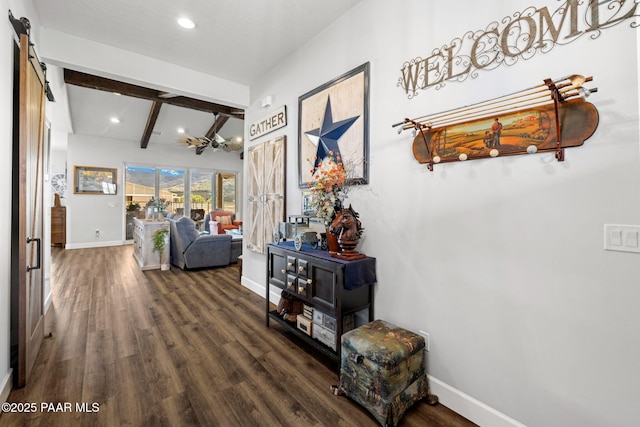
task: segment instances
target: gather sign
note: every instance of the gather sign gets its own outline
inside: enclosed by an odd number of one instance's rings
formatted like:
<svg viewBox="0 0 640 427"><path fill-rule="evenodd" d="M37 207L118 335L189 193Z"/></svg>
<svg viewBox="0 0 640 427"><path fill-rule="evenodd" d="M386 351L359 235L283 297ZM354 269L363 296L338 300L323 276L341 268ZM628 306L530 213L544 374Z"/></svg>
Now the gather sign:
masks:
<svg viewBox="0 0 640 427"><path fill-rule="evenodd" d="M286 112L286 106L283 105L268 115L252 123L249 127L249 139L252 140L261 136L269 133L287 125Z"/></svg>
<svg viewBox="0 0 640 427"><path fill-rule="evenodd" d="M407 61L403 64L397 86L403 88L410 99L418 95L419 91L433 87L439 89L445 86L447 82L462 82L469 77L476 78L479 70L492 70L501 65L512 65L521 60L528 60L538 52L547 53L557 45L566 45L587 34L593 39L598 38L602 30L616 25L637 16L638 1L618 0L568 0L552 13L546 7L538 8L531 6L520 12L491 23L484 30L470 31L462 36L454 39L447 45L433 50L426 58L417 57ZM633 21L630 26L634 28L638 25Z"/></svg>

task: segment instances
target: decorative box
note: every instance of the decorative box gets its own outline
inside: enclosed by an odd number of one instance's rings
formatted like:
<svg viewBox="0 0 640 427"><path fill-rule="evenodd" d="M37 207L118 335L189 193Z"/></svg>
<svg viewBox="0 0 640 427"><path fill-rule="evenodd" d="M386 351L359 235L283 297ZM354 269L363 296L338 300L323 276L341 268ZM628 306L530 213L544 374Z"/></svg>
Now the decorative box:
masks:
<svg viewBox="0 0 640 427"><path fill-rule="evenodd" d="M303 304L303 314L306 318L311 319L313 319L313 311L314 311L312 306L305 304Z"/></svg>
<svg viewBox="0 0 640 427"><path fill-rule="evenodd" d="M313 312L313 323L318 324L316 325L322 326L332 331L336 331L336 321L334 317L330 316L319 310L315 309Z"/></svg>
<svg viewBox="0 0 640 427"><path fill-rule="evenodd" d="M382 426L396 426L406 410L416 402L428 396L429 391L424 362L424 351L425 343L423 337L382 320L376 320L342 335L340 380L337 393L346 395L367 409Z"/></svg>
<svg viewBox="0 0 640 427"><path fill-rule="evenodd" d="M302 314L298 314L296 320L297 318L297 328L305 333L310 336L312 335L312 329L313 324L311 320L307 318Z"/></svg>
<svg viewBox="0 0 640 427"><path fill-rule="evenodd" d="M314 322L312 333L312 337L330 348L335 351L337 346L335 332L324 327Z"/></svg>

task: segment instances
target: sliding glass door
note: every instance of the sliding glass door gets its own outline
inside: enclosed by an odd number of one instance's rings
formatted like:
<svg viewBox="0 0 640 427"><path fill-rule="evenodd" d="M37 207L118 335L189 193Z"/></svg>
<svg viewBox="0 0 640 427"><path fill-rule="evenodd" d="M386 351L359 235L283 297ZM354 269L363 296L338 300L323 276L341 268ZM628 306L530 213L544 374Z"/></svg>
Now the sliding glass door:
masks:
<svg viewBox="0 0 640 427"><path fill-rule="evenodd" d="M145 206L150 199L155 197L156 179L155 168L139 167L128 166L125 170L125 205L126 209L125 218L126 229L125 227L126 240L133 240L133 218L137 217L140 218L145 218Z"/></svg>
<svg viewBox="0 0 640 427"><path fill-rule="evenodd" d="M158 208L167 214L186 215L193 219L199 229L204 230L204 216L213 209L222 209L236 213L237 206L237 173L219 172L211 170L196 170L173 168L160 168L144 166L128 165L125 169L126 240L133 240L133 218L146 218L148 214L148 206L153 209Z"/></svg>
<svg viewBox="0 0 640 427"><path fill-rule="evenodd" d="M156 198L158 206L164 213L179 214L184 215L188 210L188 206L185 207L184 201L185 199L185 171L178 169L158 169L159 176L158 183L158 193Z"/></svg>

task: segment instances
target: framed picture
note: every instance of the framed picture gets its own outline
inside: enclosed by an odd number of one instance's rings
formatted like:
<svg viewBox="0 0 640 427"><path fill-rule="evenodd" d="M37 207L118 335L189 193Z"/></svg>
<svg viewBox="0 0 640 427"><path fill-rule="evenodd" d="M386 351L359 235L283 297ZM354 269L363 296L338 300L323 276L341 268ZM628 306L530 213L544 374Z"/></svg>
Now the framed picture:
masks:
<svg viewBox="0 0 640 427"><path fill-rule="evenodd" d="M302 191L302 215L311 217L315 219L316 213L312 205L313 201L313 194L309 191Z"/></svg>
<svg viewBox="0 0 640 427"><path fill-rule="evenodd" d="M87 166L74 166L74 194L116 194L117 189L116 185L117 181L117 168L107 168Z"/></svg>
<svg viewBox="0 0 640 427"><path fill-rule="evenodd" d="M348 176L347 185L368 184L369 134L369 64L368 62L299 97L299 125L298 144L299 188L307 188L313 180L314 173L322 160L327 157L340 158L344 165Z"/></svg>

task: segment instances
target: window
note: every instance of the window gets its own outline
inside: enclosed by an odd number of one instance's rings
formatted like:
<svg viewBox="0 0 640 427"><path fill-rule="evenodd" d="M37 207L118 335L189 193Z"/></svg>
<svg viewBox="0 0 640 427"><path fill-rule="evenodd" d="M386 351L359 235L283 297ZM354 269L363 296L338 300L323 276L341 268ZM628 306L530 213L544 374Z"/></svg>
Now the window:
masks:
<svg viewBox="0 0 640 427"><path fill-rule="evenodd" d="M227 211L236 212L236 174L226 173L218 173L216 183L216 208Z"/></svg>
<svg viewBox="0 0 640 427"><path fill-rule="evenodd" d="M190 188L190 210L192 219L196 221L203 220L206 213L212 211L213 183L213 179L214 173L210 171L191 171Z"/></svg>
<svg viewBox="0 0 640 427"><path fill-rule="evenodd" d="M175 214L184 214L187 210L184 203L185 197L185 171L177 169L158 169L159 175L158 186L159 192L156 198L164 207L167 212Z"/></svg>
<svg viewBox="0 0 640 427"><path fill-rule="evenodd" d="M213 200L216 207L236 213L237 183L237 174L227 172L223 173L210 170L194 170L175 168L160 168L144 166L128 165L125 169L126 231L126 240L133 240L133 217L146 218L146 205L151 199L161 202L168 213L188 215L196 221L199 226L207 212L213 210Z"/></svg>
<svg viewBox="0 0 640 427"><path fill-rule="evenodd" d="M144 209L146 204L150 198L155 197L155 169L142 167L127 167L125 170L125 189L126 211L125 215L126 219L126 228L125 232L126 236L126 240L133 240L133 218L137 217L141 218L145 217Z"/></svg>

